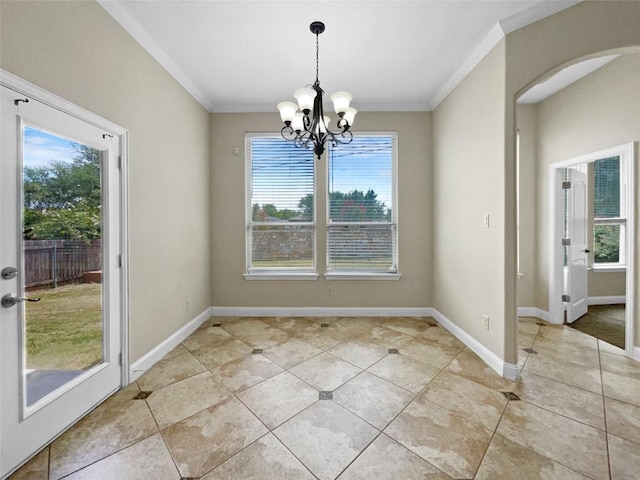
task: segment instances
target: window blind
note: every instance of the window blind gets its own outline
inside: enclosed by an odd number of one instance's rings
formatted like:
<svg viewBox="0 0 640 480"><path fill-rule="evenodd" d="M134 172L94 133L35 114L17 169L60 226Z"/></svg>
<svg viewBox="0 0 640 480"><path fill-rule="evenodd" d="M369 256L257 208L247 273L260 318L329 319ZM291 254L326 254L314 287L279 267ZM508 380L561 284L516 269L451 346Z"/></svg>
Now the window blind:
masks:
<svg viewBox="0 0 640 480"><path fill-rule="evenodd" d="M264 268L308 268L314 266L315 231L314 224L314 159L312 151L299 148L279 137L269 136L247 135L248 174L247 211L248 259L248 271Z"/></svg>
<svg viewBox="0 0 640 480"><path fill-rule="evenodd" d="M594 187L594 214L595 218L612 218L621 216L620 205L620 161L619 157L614 157L594 161L595 178Z"/></svg>
<svg viewBox="0 0 640 480"><path fill-rule="evenodd" d="M393 272L397 271L397 232L395 216L395 135L355 135L351 143L328 148L328 191L327 262L329 271L354 271Z"/></svg>

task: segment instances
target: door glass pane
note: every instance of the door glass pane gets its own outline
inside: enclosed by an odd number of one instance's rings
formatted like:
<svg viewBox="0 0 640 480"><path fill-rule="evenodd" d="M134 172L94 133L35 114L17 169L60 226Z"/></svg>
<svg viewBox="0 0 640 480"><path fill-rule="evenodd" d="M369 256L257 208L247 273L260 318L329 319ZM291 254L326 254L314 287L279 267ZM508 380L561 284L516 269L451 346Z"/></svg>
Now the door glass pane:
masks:
<svg viewBox="0 0 640 480"><path fill-rule="evenodd" d="M612 157L595 161L594 210L594 218L614 218L620 216L620 157Z"/></svg>
<svg viewBox="0 0 640 480"><path fill-rule="evenodd" d="M23 131L23 247L24 270L21 277L24 296L33 301L24 301L23 372L25 381L26 405L30 405L103 361L102 276L101 151L25 124Z"/></svg>
<svg viewBox="0 0 640 480"><path fill-rule="evenodd" d="M618 263L620 260L620 248L621 226L616 224L610 224L608 225L595 225L594 230L594 244L595 248L594 255L594 263Z"/></svg>

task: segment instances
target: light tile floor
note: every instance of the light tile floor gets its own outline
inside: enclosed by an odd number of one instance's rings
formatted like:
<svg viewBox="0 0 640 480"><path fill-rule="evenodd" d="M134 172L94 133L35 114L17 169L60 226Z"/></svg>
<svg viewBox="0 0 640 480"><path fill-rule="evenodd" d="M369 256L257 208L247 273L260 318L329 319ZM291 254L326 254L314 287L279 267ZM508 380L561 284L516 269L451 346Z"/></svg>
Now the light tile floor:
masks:
<svg viewBox="0 0 640 480"><path fill-rule="evenodd" d="M212 318L138 380L99 406L17 472L11 479L88 479L92 480L183 479L440 479L640 479L640 364L623 356L624 351L569 328L546 325L528 317L519 320L520 381L513 383L498 376L452 335L430 318L224 318Z"/></svg>

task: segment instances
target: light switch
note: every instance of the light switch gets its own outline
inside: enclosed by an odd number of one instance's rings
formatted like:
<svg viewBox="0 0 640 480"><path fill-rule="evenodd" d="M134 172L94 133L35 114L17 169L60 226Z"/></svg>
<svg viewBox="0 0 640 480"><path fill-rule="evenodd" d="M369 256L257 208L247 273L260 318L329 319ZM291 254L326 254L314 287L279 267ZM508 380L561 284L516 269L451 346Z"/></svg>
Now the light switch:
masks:
<svg viewBox="0 0 640 480"><path fill-rule="evenodd" d="M490 224L490 218L489 214L483 214L482 217L482 226L485 228L489 228Z"/></svg>

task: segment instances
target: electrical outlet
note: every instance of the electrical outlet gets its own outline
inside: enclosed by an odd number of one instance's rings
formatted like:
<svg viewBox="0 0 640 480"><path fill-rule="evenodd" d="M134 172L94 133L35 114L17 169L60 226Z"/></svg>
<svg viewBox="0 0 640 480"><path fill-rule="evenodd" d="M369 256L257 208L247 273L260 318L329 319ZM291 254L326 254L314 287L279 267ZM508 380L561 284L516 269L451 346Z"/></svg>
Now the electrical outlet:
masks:
<svg viewBox="0 0 640 480"><path fill-rule="evenodd" d="M332 296L334 293L333 288L332 286L328 286L327 290L327 294L328 296Z"/></svg>
<svg viewBox="0 0 640 480"><path fill-rule="evenodd" d="M485 315L483 315L483 324L485 329L489 330L489 316Z"/></svg>
<svg viewBox="0 0 640 480"><path fill-rule="evenodd" d="M190 311L190 302L191 301L187 300L185 302L185 309L186 311Z"/></svg>

